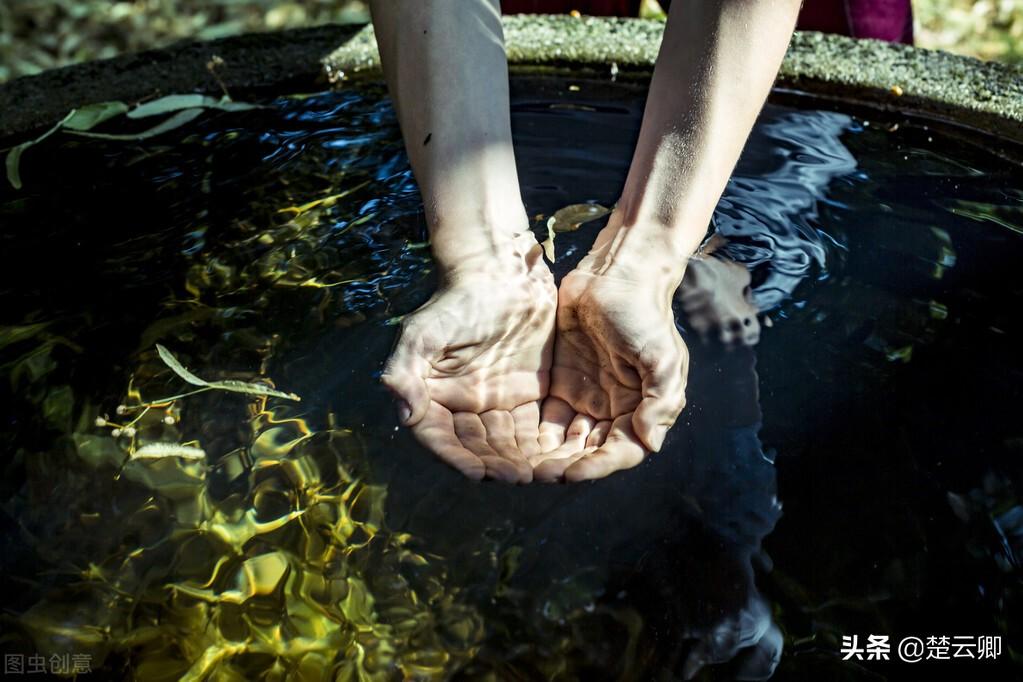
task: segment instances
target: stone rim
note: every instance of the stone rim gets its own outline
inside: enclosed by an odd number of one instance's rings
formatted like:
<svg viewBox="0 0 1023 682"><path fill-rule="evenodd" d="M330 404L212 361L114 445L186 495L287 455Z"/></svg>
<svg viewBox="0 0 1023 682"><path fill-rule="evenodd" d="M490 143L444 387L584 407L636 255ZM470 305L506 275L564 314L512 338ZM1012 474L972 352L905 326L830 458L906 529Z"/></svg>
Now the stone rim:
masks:
<svg viewBox="0 0 1023 682"><path fill-rule="evenodd" d="M207 42L185 42L163 49L71 66L0 84L0 137L20 136L52 123L74 107L111 99L139 101L170 93L191 92L219 93L223 86L237 96L323 89L348 77L379 77L379 61L371 27L328 26L263 34L251 34ZM920 48L809 32L796 32L776 82L776 96L787 92L808 95L839 107L846 105L930 119L992 136L992 142L1007 143L1016 150L1002 150L1009 157L1020 158L1018 146L1023 144L1023 69ZM651 20L536 15L503 18L511 73L563 75L609 74L613 63L621 78L647 78L656 56L664 23ZM213 74L206 66L215 55L224 62Z"/></svg>

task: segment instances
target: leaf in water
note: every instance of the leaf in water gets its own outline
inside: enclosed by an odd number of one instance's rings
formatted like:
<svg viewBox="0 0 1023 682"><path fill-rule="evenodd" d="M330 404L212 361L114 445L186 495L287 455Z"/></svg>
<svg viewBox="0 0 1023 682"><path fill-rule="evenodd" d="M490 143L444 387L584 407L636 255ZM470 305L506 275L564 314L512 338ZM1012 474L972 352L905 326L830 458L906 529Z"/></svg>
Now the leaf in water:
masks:
<svg viewBox="0 0 1023 682"><path fill-rule="evenodd" d="M91 466L95 468L106 467L119 467L123 461L125 454L112 437L105 435L100 436L91 434L73 433L72 437L78 456Z"/></svg>
<svg viewBox="0 0 1023 682"><path fill-rule="evenodd" d="M206 457L206 453L200 448L182 445L175 443L149 443L136 450L131 456L132 459L155 459L167 457L175 457L192 460L198 460L205 461Z"/></svg>
<svg viewBox="0 0 1023 682"><path fill-rule="evenodd" d="M276 390L259 383L252 383L235 380L226 380L211 382L201 379L183 366L171 352L162 345L156 344L157 350L161 358L168 367L189 384L216 389L246 394L280 398L297 401L302 399L294 393L288 393Z"/></svg>
<svg viewBox="0 0 1023 682"><path fill-rule="evenodd" d="M153 128L138 133L128 134L110 134L71 130L66 131L72 134L88 137L119 141L140 141L160 135L185 125L198 117L205 111L201 108L183 109Z"/></svg>
<svg viewBox="0 0 1023 682"><path fill-rule="evenodd" d="M612 209L596 204L577 204L558 209L548 222L548 228L556 233L575 231L583 224L600 218L610 213Z"/></svg>
<svg viewBox="0 0 1023 682"><path fill-rule="evenodd" d="M287 393L273 389L262 384L245 382L236 380L223 380L207 384L212 388L247 394L282 398L297 401L302 400L299 396L293 393Z"/></svg>
<svg viewBox="0 0 1023 682"><path fill-rule="evenodd" d="M552 217L547 221L547 226L548 238L540 243L546 256L551 263L555 263L555 251L554 247L555 233L553 227L556 218Z"/></svg>
<svg viewBox="0 0 1023 682"><path fill-rule="evenodd" d="M136 119L197 108L219 109L226 111L240 111L252 109L263 108L259 105L237 102L225 97L219 99L198 94L179 94L177 95L170 95L139 106L127 114L128 118Z"/></svg>
<svg viewBox="0 0 1023 682"><path fill-rule="evenodd" d="M63 127L67 129L82 131L88 131L103 122L128 111L128 106L122 101L109 101L94 104L83 107L74 112L72 116L65 120Z"/></svg>
<svg viewBox="0 0 1023 682"><path fill-rule="evenodd" d="M53 428L64 433L70 432L71 419L74 403L74 396L70 386L64 385L50 389L42 403L42 411L44 419Z"/></svg>
<svg viewBox="0 0 1023 682"><path fill-rule="evenodd" d="M170 456L158 457L132 458L121 471L124 477L157 492L170 499L194 499L205 482L207 470L206 462L191 458Z"/></svg>
<svg viewBox="0 0 1023 682"><path fill-rule="evenodd" d="M0 327L0 349L4 348L12 344L34 337L48 326L50 322L44 322L25 325L19 325Z"/></svg>
<svg viewBox="0 0 1023 682"><path fill-rule="evenodd" d="M182 365L172 353L165 347L160 344L155 344L160 357L166 365L187 383L198 386L210 386L210 383L198 377Z"/></svg>

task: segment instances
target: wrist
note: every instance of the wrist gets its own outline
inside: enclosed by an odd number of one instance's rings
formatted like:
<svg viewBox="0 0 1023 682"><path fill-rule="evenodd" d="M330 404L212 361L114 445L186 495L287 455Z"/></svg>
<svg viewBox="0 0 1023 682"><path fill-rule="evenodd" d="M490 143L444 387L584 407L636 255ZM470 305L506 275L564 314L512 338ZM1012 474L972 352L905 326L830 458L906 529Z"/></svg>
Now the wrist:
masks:
<svg viewBox="0 0 1023 682"><path fill-rule="evenodd" d="M630 281L652 289L669 298L682 281L689 258L697 249L703 237L704 230L682 230L678 228L665 226L654 222L626 223L620 213L616 211L596 239L590 252L580 265L580 269L595 275Z"/></svg>
<svg viewBox="0 0 1023 682"><path fill-rule="evenodd" d="M542 248L531 231L523 230L518 232L478 230L452 242L445 240L433 245L434 258L442 279L449 283L479 276L506 280L516 277L525 277L538 264L542 264Z"/></svg>

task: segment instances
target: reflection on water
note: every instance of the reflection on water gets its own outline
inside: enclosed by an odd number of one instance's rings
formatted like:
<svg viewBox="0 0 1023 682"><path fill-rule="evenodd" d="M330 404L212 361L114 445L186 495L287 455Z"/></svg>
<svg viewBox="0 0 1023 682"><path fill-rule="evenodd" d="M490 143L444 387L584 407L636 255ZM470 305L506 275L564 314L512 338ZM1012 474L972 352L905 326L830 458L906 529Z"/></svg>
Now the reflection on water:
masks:
<svg viewBox="0 0 1023 682"><path fill-rule="evenodd" d="M832 112L767 108L714 219L737 286L706 330L768 309L775 324L760 330L758 345L729 348L680 311L692 355L688 408L658 457L594 485L519 487L471 483L423 452L397 423L376 376L394 338L394 320L428 298L434 280L416 192L391 112L377 87L362 90L277 100L272 109L203 117L187 129L143 145L55 139L24 159L25 192L0 191L1 236L9 254L0 340L5 412L4 572L19 589L8 591L5 653L87 654L100 677L151 679L393 679L397 677L491 679L721 679L864 678L873 669L840 659L837 642L846 634L1000 634L1006 651L1018 652L1021 532L1018 410L1022 372L1016 349L1021 293L1006 276L1023 257L1021 172L964 144L950 160L939 136L914 124L871 123ZM642 90L634 85L517 80L513 122L525 198L540 231L554 210L583 201L611 205L624 178L642 108ZM203 379L260 381L303 397L297 402L216 391L136 407L189 389L153 350L160 342ZM585 251L600 222L558 235L559 276ZM128 457L148 442L185 445L160 457ZM1008 654L984 670L991 680L1018 675Z"/></svg>

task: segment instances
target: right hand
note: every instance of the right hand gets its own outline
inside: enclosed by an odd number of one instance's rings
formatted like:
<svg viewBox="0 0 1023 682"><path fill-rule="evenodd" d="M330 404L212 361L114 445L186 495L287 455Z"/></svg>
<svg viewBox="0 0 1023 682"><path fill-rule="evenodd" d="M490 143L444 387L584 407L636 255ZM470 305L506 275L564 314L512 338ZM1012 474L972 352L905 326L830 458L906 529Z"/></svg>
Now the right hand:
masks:
<svg viewBox="0 0 1023 682"><path fill-rule="evenodd" d="M556 339L550 395L544 402L540 428L542 453L532 458L536 480L565 480L571 482L600 478L639 464L649 452L659 451L667 433L684 407L689 353L675 325L670 301L685 268L685 258L678 258L642 239L622 244L614 215L587 257L563 279L559 291Z"/></svg>
<svg viewBox="0 0 1023 682"><path fill-rule="evenodd" d="M444 269L438 291L420 308L404 318L395 349L386 364L381 381L397 396L400 421L412 429L414 436L441 459L474 480L488 477L525 484L533 479L529 458L539 453L539 400L546 395L549 385L557 295L553 277L531 232L515 236L505 254Z"/></svg>

